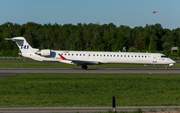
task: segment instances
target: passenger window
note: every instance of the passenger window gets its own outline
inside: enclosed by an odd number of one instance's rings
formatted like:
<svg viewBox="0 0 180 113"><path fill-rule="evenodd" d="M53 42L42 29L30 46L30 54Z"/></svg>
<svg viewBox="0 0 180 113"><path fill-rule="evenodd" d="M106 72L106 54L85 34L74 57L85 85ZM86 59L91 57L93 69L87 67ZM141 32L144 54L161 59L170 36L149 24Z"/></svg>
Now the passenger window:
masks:
<svg viewBox="0 0 180 113"><path fill-rule="evenodd" d="M98 57L98 54L97 55Z"/></svg>
<svg viewBox="0 0 180 113"><path fill-rule="evenodd" d="M109 55L106 56L109 57Z"/></svg>
<svg viewBox="0 0 180 113"><path fill-rule="evenodd" d="M135 57L137 57L136 54Z"/></svg>
<svg viewBox="0 0 180 113"><path fill-rule="evenodd" d="M116 56L119 57L119 55Z"/></svg>
<svg viewBox="0 0 180 113"><path fill-rule="evenodd" d="M81 57L81 54L80 55Z"/></svg>
<svg viewBox="0 0 180 113"><path fill-rule="evenodd" d="M129 55L128 56L129 58Z"/></svg>
<svg viewBox="0 0 180 113"><path fill-rule="evenodd" d="M143 59L143 56L142 57Z"/></svg>
<svg viewBox="0 0 180 113"><path fill-rule="evenodd" d="M126 55L123 56L126 57Z"/></svg>
<svg viewBox="0 0 180 113"><path fill-rule="evenodd" d="M89 55L90 57L90 54Z"/></svg>
<svg viewBox="0 0 180 113"><path fill-rule="evenodd" d="M69 54L68 54L69 56L71 55Z"/></svg>
<svg viewBox="0 0 180 113"><path fill-rule="evenodd" d="M133 56L134 55L130 56L133 57Z"/></svg>
<svg viewBox="0 0 180 113"><path fill-rule="evenodd" d="M104 56L105 58L105 55Z"/></svg>
<svg viewBox="0 0 180 113"><path fill-rule="evenodd" d="M101 55L100 55L101 57L103 56Z"/></svg>
<svg viewBox="0 0 180 113"><path fill-rule="evenodd" d="M72 55L73 57L73 54Z"/></svg>
<svg viewBox="0 0 180 113"><path fill-rule="evenodd" d="M122 54L121 57L123 57Z"/></svg>
<svg viewBox="0 0 180 113"><path fill-rule="evenodd" d="M75 55L78 56L78 54Z"/></svg>
<svg viewBox="0 0 180 113"><path fill-rule="evenodd" d="M112 55L109 56L112 57Z"/></svg>
<svg viewBox="0 0 180 113"><path fill-rule="evenodd" d="M85 56L85 54L82 55Z"/></svg>
<svg viewBox="0 0 180 113"><path fill-rule="evenodd" d="M139 57L140 59L140 56Z"/></svg>
<svg viewBox="0 0 180 113"><path fill-rule="evenodd" d="M115 55L114 56L115 58Z"/></svg>
<svg viewBox="0 0 180 113"><path fill-rule="evenodd" d="M63 55L63 53L60 54Z"/></svg>

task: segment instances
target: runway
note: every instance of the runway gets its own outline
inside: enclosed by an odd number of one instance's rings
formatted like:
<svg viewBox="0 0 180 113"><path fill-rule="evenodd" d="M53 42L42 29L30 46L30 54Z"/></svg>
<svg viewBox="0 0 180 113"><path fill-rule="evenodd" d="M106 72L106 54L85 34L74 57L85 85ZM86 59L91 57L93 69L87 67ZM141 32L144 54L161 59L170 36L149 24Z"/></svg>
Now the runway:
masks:
<svg viewBox="0 0 180 113"><path fill-rule="evenodd" d="M86 70L84 70L80 68L0 68L0 73L9 74L15 74L32 73L64 73L81 74L180 74L180 68L170 68L166 70L167 69L161 68L90 68Z"/></svg>
<svg viewBox="0 0 180 113"><path fill-rule="evenodd" d="M107 112L111 110L112 112L113 110L113 108L111 107L69 107L65 108L61 107L53 107L45 108L41 107L43 108L0 108L0 112L3 113L78 113L76 112L82 113L86 113L103 112ZM176 110L180 109L180 107L176 106L156 106L158 107L153 106L151 107L117 107L116 110L118 112L122 111L126 111L130 112L137 111L139 109L141 109L143 111L163 111L161 110L168 111Z"/></svg>

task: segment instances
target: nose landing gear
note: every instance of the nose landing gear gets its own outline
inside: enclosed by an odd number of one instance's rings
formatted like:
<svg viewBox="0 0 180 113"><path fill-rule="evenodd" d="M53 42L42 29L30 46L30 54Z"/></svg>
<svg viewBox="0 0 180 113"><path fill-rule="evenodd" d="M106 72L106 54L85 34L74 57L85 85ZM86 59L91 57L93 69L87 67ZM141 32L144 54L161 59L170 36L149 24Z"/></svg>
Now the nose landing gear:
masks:
<svg viewBox="0 0 180 113"><path fill-rule="evenodd" d="M165 67L166 71L168 69L168 65L166 65Z"/></svg>

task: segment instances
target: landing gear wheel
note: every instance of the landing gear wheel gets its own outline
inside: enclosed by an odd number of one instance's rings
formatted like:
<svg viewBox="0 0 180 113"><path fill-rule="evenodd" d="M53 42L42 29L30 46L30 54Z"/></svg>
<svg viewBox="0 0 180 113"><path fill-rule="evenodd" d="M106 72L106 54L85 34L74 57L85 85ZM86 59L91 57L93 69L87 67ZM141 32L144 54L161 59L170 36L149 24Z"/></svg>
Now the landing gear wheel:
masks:
<svg viewBox="0 0 180 113"><path fill-rule="evenodd" d="M166 65L165 67L166 71L168 69L168 65Z"/></svg>
<svg viewBox="0 0 180 113"><path fill-rule="evenodd" d="M82 69L87 69L88 68L87 65L82 65Z"/></svg>

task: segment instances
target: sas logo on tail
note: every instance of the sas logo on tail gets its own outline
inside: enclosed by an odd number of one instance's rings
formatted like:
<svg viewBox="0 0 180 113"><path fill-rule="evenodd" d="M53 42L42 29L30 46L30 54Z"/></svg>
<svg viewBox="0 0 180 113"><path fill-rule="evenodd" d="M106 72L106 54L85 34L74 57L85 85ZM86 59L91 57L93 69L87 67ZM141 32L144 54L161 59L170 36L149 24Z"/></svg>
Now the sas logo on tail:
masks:
<svg viewBox="0 0 180 113"><path fill-rule="evenodd" d="M29 45L25 45L23 46L22 44L21 49L29 49Z"/></svg>

